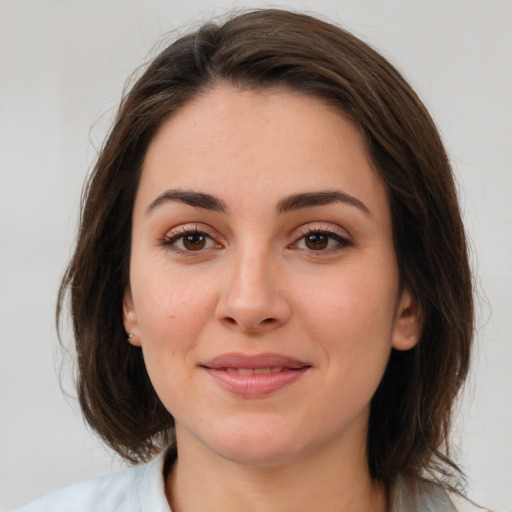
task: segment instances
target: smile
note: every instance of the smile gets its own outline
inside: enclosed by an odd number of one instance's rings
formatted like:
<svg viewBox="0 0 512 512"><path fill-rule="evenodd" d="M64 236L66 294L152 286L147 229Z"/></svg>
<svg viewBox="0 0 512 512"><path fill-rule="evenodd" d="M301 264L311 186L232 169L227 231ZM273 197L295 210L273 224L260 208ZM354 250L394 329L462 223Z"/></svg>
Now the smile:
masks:
<svg viewBox="0 0 512 512"><path fill-rule="evenodd" d="M231 374L247 375L262 374L278 373L283 371L286 368L280 367L267 368L255 368L257 369L249 368L231 368L219 369Z"/></svg>
<svg viewBox="0 0 512 512"><path fill-rule="evenodd" d="M294 383L307 373L312 366L299 360L278 354L268 353L248 356L240 353L230 353L219 356L199 366L224 390L232 394L249 398L254 398L274 393Z"/></svg>

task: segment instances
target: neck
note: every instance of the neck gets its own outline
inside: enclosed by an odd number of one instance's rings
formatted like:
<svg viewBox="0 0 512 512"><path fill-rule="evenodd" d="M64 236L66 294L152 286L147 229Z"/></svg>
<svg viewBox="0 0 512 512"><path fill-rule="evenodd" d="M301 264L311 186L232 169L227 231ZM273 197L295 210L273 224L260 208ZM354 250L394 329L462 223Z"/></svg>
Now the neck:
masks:
<svg viewBox="0 0 512 512"><path fill-rule="evenodd" d="M340 447L339 451L330 446L328 450L317 449L312 453L303 454L290 460L271 465L257 466L239 464L206 450L197 449L195 442L188 439L181 444L178 437L178 458L166 479L167 496L173 512L189 512L199 510L206 512L218 511L231 512L237 511L296 512L319 510L331 512L343 511L360 512L385 512L387 508L387 498L383 486L371 480L367 466L365 446Z"/></svg>

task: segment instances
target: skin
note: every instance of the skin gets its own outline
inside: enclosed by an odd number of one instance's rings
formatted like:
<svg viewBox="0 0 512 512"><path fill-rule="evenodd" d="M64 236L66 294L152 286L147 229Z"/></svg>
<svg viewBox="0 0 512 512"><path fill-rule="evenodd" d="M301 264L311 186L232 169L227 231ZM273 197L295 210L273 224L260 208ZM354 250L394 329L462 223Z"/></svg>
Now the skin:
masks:
<svg viewBox="0 0 512 512"><path fill-rule="evenodd" d="M141 346L150 378L162 402L175 418L179 458L165 482L173 512L224 510L308 511L317 510L385 511L387 507L384 490L369 477L366 455L366 438L370 401L385 371L391 348L406 350L415 345L420 330L419 313L409 292L400 288L387 192L370 161L361 133L352 122L317 98L307 97L285 90L243 91L220 85L186 106L163 125L149 146L134 207L130 278L124 301L124 323L134 345ZM240 396L221 387L202 366L213 357L233 351L251 355L272 352L295 358L309 365L296 381L263 396ZM341 200L283 210L283 200L291 195L321 191L341 191ZM191 207L175 190L209 194L221 203Z"/></svg>

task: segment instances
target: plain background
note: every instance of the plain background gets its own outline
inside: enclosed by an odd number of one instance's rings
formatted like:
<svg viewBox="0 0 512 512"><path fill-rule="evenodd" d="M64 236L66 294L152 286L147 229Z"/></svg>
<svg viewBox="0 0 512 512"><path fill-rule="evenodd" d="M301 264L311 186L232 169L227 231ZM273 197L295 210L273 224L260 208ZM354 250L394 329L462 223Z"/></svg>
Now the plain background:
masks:
<svg viewBox="0 0 512 512"><path fill-rule="evenodd" d="M6 511L56 487L119 468L122 464L84 427L75 399L63 397L59 382L59 369L63 355L58 346L54 324L54 307L59 280L67 262L75 234L82 183L105 134L128 75L148 59L151 50L168 33L167 39L233 7L270 5L257 1L244 5L230 0L0 0L0 463L0 510ZM347 28L382 52L402 71L422 97L439 125L458 179L462 206L471 240L478 291L476 351L472 375L458 417L455 435L457 456L469 477L468 495L497 512L512 512L512 206L511 138L512 84L511 34L512 4L509 0L341 0L289 1L272 4L315 12ZM63 387L73 395L71 359L65 355Z"/></svg>

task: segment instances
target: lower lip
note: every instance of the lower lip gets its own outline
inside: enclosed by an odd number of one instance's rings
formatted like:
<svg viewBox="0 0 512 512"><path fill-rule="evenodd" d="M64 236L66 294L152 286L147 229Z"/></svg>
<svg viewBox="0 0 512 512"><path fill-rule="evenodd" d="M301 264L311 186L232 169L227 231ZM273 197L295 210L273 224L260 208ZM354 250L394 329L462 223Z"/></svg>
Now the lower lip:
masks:
<svg viewBox="0 0 512 512"><path fill-rule="evenodd" d="M236 395L247 397L255 397L267 395L278 391L297 381L308 371L309 367L304 368L285 370L276 373L260 374L242 375L231 373L221 370L205 368L208 374L218 383L220 387Z"/></svg>

